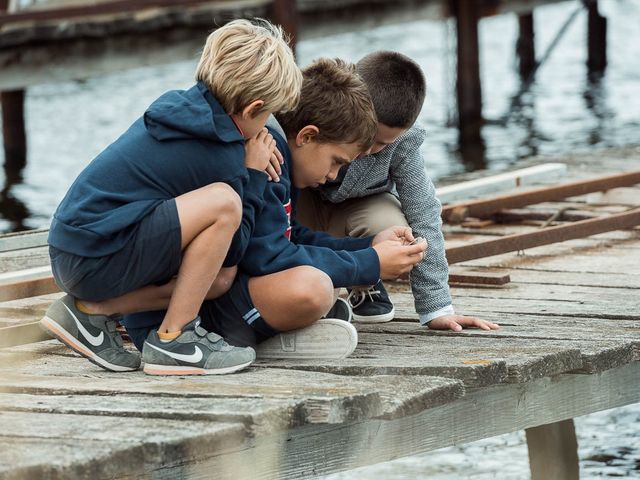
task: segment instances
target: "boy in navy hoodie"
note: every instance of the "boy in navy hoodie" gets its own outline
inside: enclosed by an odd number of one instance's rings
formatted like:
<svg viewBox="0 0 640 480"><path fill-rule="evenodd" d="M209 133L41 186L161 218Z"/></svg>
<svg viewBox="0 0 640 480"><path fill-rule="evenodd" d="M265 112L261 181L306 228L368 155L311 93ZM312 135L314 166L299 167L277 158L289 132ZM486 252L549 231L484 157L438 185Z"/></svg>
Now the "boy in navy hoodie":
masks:
<svg viewBox="0 0 640 480"><path fill-rule="evenodd" d="M294 111L277 115L280 125L267 123L285 159L280 180L267 185L264 196L265 204L239 266L239 272L230 290L219 298L204 303L200 313L207 328L220 334L231 344L257 346L258 358L341 358L351 354L357 343L357 333L351 324L342 320L349 318L349 312L338 313L340 303L328 314L335 300L335 289L355 285L371 285L383 278L395 278L406 273L423 258L425 242L409 245L415 240L409 227L391 227L375 236L360 238L337 238L325 233L314 232L298 224L295 218L298 189L317 186L336 178L339 170L371 147L377 131L377 122L367 87L355 72L355 66L339 60L320 59L303 70L303 83L300 103Z"/></svg>
<svg viewBox="0 0 640 480"><path fill-rule="evenodd" d="M294 108L299 99L301 76L280 29L267 23L237 20L210 34L197 69L197 84L189 90L168 92L153 103L141 118L91 162L77 178L54 214L49 235L51 265L57 284L68 294L50 307L40 325L66 345L103 368L114 371L136 370L140 364L140 356L124 349L115 325L117 315L166 308L162 323L146 338L152 361L145 365L146 374L206 374L231 372L248 366L256 357L253 349L232 347L199 325L198 311L205 298L214 298L228 289L247 244L263 202L262 198L268 177L280 163L275 140L263 127L270 113Z"/></svg>

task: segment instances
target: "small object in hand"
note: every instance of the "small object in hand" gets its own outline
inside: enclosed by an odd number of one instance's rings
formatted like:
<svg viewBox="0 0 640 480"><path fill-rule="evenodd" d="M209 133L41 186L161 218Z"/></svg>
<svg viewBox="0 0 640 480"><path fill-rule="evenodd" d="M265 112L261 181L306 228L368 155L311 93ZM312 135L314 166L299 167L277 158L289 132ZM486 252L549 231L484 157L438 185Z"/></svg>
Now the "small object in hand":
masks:
<svg viewBox="0 0 640 480"><path fill-rule="evenodd" d="M413 241L407 244L408 245L413 245L424 241L425 240L421 237L416 237Z"/></svg>

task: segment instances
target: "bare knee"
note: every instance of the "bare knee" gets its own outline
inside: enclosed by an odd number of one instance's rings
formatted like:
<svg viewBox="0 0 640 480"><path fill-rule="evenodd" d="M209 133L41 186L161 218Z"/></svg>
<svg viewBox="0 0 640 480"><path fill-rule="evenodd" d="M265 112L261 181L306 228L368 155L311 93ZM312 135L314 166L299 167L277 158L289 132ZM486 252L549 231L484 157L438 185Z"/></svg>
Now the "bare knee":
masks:
<svg viewBox="0 0 640 480"><path fill-rule="evenodd" d="M300 305L305 311L308 318L316 320L325 315L331 308L334 302L334 289L333 284L329 276L323 272L313 267L308 266L298 267L295 281L288 294L295 304Z"/></svg>
<svg viewBox="0 0 640 480"><path fill-rule="evenodd" d="M207 187L207 194L210 198L210 203L215 219L215 223L226 224L235 229L240 225L242 214L242 203L238 194L228 185L224 183L214 183Z"/></svg>

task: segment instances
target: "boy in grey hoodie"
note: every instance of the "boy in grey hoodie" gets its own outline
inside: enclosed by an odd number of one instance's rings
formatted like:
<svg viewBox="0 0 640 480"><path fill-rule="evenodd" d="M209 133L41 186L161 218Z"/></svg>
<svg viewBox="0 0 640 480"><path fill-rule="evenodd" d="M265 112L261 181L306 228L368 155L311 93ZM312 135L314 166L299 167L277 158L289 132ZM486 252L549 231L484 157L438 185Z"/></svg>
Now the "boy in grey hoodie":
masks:
<svg viewBox="0 0 640 480"><path fill-rule="evenodd" d="M458 332L464 327L478 327L486 330L500 328L496 324L472 317L455 314L448 286L448 269L441 226L441 205L435 194L435 187L425 171L425 161L419 149L426 135L425 131L414 123L424 103L426 84L421 69L413 60L396 52L378 51L364 57L357 63L357 70L369 89L378 119L378 130L374 144L369 153L342 169L337 179L316 189L302 190L298 204L298 220L309 228L328 232L336 236L372 236L392 225L409 225L414 236L425 238L428 244L424 260L414 267L410 275L411 286L420 323L434 329L450 329ZM385 322L394 319L394 308L380 280L375 286L350 289L350 296L354 321L369 322Z"/></svg>

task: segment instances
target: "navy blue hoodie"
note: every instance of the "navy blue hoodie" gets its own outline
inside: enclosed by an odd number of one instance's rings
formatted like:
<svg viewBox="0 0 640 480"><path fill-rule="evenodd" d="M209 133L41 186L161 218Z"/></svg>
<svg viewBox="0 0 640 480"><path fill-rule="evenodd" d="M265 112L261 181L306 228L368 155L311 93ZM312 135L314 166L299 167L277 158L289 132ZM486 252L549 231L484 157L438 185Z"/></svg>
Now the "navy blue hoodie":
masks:
<svg viewBox="0 0 640 480"><path fill-rule="evenodd" d="M297 223L295 219L295 204L298 194L297 189L291 185L291 157L287 142L275 129L269 128L276 141L278 148L282 153L285 160L279 182L270 182L266 187L264 193L264 207L256 222L247 250L239 265L241 269L251 276L259 276L278 272L299 266L307 265L312 266L326 273L332 281L335 288L375 284L379 279L380 272L378 255L371 246L372 237L358 238L336 238L326 233L313 231Z"/></svg>
<svg viewBox="0 0 640 480"><path fill-rule="evenodd" d="M188 90L167 92L155 101L142 116L119 138L102 152L82 171L69 190L54 214L48 240L49 244L63 251L86 257L99 257L111 254L123 248L133 234L138 222L162 202L215 182L228 183L243 199L243 216L241 228L237 231L226 259L225 266L237 264L243 254L252 231L255 217L263 206L262 196L267 182L266 173L244 167L244 140L236 126L204 84L199 83Z"/></svg>

